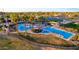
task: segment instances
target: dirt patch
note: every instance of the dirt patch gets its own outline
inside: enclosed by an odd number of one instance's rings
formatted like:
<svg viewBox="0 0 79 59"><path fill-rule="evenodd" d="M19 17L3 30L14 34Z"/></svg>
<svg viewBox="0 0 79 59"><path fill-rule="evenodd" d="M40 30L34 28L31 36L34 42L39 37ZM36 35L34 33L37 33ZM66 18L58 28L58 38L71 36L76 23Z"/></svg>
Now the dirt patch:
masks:
<svg viewBox="0 0 79 59"><path fill-rule="evenodd" d="M56 37L52 35L48 35L36 34L28 34L24 35L26 34L21 34L23 37L28 38L28 39L39 43L52 45L65 46L69 47L70 46L75 46L72 42L64 40L60 38Z"/></svg>

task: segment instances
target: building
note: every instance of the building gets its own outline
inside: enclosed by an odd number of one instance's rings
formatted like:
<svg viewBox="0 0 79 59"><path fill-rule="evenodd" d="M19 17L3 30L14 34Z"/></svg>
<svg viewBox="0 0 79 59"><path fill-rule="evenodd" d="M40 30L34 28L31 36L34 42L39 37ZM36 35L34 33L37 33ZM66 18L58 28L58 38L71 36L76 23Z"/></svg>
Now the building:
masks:
<svg viewBox="0 0 79 59"><path fill-rule="evenodd" d="M74 20L72 21L76 24L79 24L79 20Z"/></svg>

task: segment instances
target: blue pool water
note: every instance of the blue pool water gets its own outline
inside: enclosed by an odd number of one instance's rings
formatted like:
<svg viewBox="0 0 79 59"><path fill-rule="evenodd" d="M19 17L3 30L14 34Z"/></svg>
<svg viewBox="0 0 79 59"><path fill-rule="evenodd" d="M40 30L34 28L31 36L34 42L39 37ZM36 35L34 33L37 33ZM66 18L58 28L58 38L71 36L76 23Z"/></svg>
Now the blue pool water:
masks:
<svg viewBox="0 0 79 59"><path fill-rule="evenodd" d="M72 36L74 35L72 33L61 30L60 30L56 28L51 27L47 27L42 29L47 30L50 32L61 35L62 37L63 35L63 38L67 39L71 37Z"/></svg>
<svg viewBox="0 0 79 59"><path fill-rule="evenodd" d="M61 30L58 29L53 27L45 27L41 29L44 30L40 33L45 34L53 33L63 36L64 39L68 39L74 35L73 33L68 32ZM32 28L31 26L26 26L23 24L19 24L18 27L18 31L23 32L29 30L33 29Z"/></svg>
<svg viewBox="0 0 79 59"><path fill-rule="evenodd" d="M19 24L18 27L18 31L22 31L22 32L26 30L26 28L24 24Z"/></svg>
<svg viewBox="0 0 79 59"><path fill-rule="evenodd" d="M18 24L18 31L23 32L28 31L26 30L31 30L32 28L32 26L25 26L25 24Z"/></svg>

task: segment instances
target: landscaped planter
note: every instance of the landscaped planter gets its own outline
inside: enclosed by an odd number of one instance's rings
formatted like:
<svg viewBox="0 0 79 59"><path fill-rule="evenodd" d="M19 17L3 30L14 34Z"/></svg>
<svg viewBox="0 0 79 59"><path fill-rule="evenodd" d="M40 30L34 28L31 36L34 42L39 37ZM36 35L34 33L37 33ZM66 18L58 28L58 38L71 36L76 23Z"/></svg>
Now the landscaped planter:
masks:
<svg viewBox="0 0 79 59"><path fill-rule="evenodd" d="M32 29L33 32L38 33L42 32L42 29Z"/></svg>

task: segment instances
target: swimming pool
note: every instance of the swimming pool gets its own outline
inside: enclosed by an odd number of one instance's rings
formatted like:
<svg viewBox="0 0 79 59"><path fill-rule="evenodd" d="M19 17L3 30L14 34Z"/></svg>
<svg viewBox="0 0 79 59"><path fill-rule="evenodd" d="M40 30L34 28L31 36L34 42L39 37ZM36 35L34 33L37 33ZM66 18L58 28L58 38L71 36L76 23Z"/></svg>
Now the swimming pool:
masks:
<svg viewBox="0 0 79 59"><path fill-rule="evenodd" d="M68 32L63 30L57 29L59 28L49 27L45 27L47 28L43 28L43 30L46 30L52 33L54 33L60 36L65 39L69 39L75 35L74 33Z"/></svg>
<svg viewBox="0 0 79 59"><path fill-rule="evenodd" d="M20 32L24 32L28 30L31 30L32 28L32 26L31 25L27 26L24 24L18 24L18 31Z"/></svg>
<svg viewBox="0 0 79 59"><path fill-rule="evenodd" d="M51 34L51 33L55 34L64 39L68 39L72 38L75 34L70 32L65 31L57 28L48 26L49 27L46 27L42 28L42 30L41 34ZM18 31L23 32L27 31L32 29L32 26L28 25L30 26L25 26L25 24L18 24Z"/></svg>

